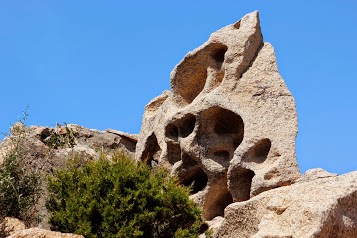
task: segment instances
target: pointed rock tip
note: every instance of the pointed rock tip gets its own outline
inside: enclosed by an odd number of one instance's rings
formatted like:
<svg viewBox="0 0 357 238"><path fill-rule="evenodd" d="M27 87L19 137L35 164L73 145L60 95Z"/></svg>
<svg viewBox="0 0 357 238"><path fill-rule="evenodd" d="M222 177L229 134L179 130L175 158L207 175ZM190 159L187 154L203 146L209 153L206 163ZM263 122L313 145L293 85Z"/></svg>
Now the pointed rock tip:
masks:
<svg viewBox="0 0 357 238"><path fill-rule="evenodd" d="M254 21L255 22L259 25L260 24L259 13L257 9L256 11L254 11L243 16L240 20L233 24L234 27L238 29L240 28L241 24L241 22L245 22L242 24L246 24L246 22L250 22Z"/></svg>

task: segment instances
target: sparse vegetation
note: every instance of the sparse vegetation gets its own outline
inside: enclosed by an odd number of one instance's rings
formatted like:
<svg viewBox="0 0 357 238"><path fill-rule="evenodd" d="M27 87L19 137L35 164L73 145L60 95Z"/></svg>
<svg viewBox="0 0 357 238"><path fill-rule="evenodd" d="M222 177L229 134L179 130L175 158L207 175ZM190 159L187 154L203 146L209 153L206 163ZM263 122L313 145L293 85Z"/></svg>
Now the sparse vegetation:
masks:
<svg viewBox="0 0 357 238"><path fill-rule="evenodd" d="M49 137L44 140L44 143L51 148L56 149L57 149L64 146L72 147L76 144L75 141L74 133L72 129L68 127L67 123L64 122L65 133L61 134L58 129L61 128L61 125L57 123L56 125L56 129L54 131Z"/></svg>
<svg viewBox="0 0 357 238"><path fill-rule="evenodd" d="M120 153L115 153L111 161L104 158L86 163L83 167L71 166L67 169L58 170L53 177L49 178L48 187L50 194L47 204L47 208L51 213L49 222L53 230L81 234L87 237L197 237L199 229L202 224L200 209L189 198L189 189L178 185L176 179L169 176L166 171L159 169L155 174L145 164L137 163Z"/></svg>
<svg viewBox="0 0 357 238"><path fill-rule="evenodd" d="M12 127L12 136L8 137L9 142L9 147L0 166L0 223L2 225L5 217L14 217L24 221L25 225L28 226L36 225L40 219L37 215L36 204L39 198L41 181L38 173L26 167L25 161L27 154L26 148L28 128L24 125L27 118L27 114L25 111L23 119L15 123ZM0 232L4 236L3 224Z"/></svg>

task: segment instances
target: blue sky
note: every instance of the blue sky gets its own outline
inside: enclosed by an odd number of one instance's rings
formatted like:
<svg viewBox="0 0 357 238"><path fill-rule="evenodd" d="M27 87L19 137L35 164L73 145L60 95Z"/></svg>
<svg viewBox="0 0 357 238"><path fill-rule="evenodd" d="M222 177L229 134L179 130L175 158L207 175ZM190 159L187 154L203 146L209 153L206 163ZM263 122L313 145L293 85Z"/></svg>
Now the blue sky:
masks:
<svg viewBox="0 0 357 238"><path fill-rule="evenodd" d="M153 98L169 87L169 76L172 69L186 54L206 41L211 33L226 25L234 23L246 14L255 10L259 10L264 40L272 43L275 49L281 74L295 98L297 104L299 127L297 142L298 161L302 172L317 167L341 174L357 169L357 157L354 150L357 146L357 95L356 91L357 85L357 4L356 0L332 1L312 0L288 1L284 0L264 1L253 0L249 1L228 0L216 1L87 1L76 0L40 1L0 0L0 132L7 132L11 123L21 116L23 110L29 105L27 125L45 125L54 126L56 122L76 123L91 128L101 129L112 128L132 133L139 133L144 106Z"/></svg>

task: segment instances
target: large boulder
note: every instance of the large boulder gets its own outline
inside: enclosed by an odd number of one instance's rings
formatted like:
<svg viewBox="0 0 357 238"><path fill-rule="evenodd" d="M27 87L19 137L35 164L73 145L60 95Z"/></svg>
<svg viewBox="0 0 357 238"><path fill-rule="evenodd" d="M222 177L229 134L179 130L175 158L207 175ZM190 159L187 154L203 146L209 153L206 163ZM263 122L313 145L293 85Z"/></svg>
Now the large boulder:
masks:
<svg viewBox="0 0 357 238"><path fill-rule="evenodd" d="M263 238L311 238L309 237L328 238L332 237L341 238L348 238L357 237L357 171L340 176L328 173L320 169L307 172L300 181L292 185L275 189L261 193L247 201L234 203L228 206L225 210L225 219L216 231L215 237L237 237L242 238L246 237Z"/></svg>
<svg viewBox="0 0 357 238"><path fill-rule="evenodd" d="M219 216L223 216L225 207L233 202L246 201L264 191L293 183L300 175L295 152L295 142L297 131L297 118L294 100L279 73L273 47L268 43L264 43L261 31L258 12L253 12L243 17L239 22L225 27L212 34L206 43L186 55L171 73L171 91L167 91L150 102L146 107L136 149L136 159L145 161L153 167L160 166L179 176L181 184L188 185L193 183L192 198L204 208L204 217L209 220Z"/></svg>

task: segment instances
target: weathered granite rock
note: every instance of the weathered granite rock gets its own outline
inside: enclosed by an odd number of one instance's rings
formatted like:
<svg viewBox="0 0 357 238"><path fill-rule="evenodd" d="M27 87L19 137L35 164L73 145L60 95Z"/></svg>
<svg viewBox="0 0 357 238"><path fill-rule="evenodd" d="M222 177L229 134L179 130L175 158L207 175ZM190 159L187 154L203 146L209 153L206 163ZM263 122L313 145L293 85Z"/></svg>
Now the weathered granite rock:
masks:
<svg viewBox="0 0 357 238"><path fill-rule="evenodd" d="M233 202L245 201L266 190L290 184L298 178L300 174L296 161L295 142L297 131L297 118L294 100L279 73L273 48L269 43L263 43L258 12L254 12L245 16L238 22L223 28L212 34L207 42L200 47L187 54L171 73L171 91L165 91L146 106L141 130L136 149L136 159L145 161L152 166L161 166L166 168L173 174L177 174L183 184L188 185L193 184L192 198L204 208L204 217L209 220L217 216L223 216L225 207Z"/></svg>
<svg viewBox="0 0 357 238"><path fill-rule="evenodd" d="M275 189L261 193L247 201L234 203L228 206L225 210L225 218L222 224L216 233L216 237L227 237L242 238L246 237L263 238L269 238L273 237L282 238L308 238L312 237L327 238L333 237L340 238L348 238L357 237L357 171L340 176L329 176L302 181L292 185ZM307 172L307 177L309 177L310 172Z"/></svg>
<svg viewBox="0 0 357 238"><path fill-rule="evenodd" d="M312 181L316 179L331 177L335 177L339 175L338 174L332 173L330 173L320 168L314 168L316 169L311 169L307 171L298 179L294 182L297 183L311 181Z"/></svg>
<svg viewBox="0 0 357 238"><path fill-rule="evenodd" d="M5 138L0 144L0 165L5 155L14 148L14 144L17 144L21 140L23 152L30 158L28 160L38 164L40 170L50 170L64 165L64 158L68 158L72 155L81 155L93 159L98 158L101 152L110 152L119 149L130 156L134 157L137 140L137 135L134 135L111 129L104 131L93 130L74 124L67 125L67 130L65 126L58 126L54 128L38 126L25 127L22 123L16 123L10 130L11 132L11 136ZM52 135L57 135L59 140L63 138L67 139L71 136L73 140L73 145L69 146L67 141L65 141L63 146L59 146L54 148L50 146L50 141Z"/></svg>
<svg viewBox="0 0 357 238"><path fill-rule="evenodd" d="M31 229L27 229L16 232L7 238L84 238L83 236L74 234L67 233L63 233L46 230L38 228L29 228Z"/></svg>
<svg viewBox="0 0 357 238"><path fill-rule="evenodd" d="M72 124L65 126L58 126L54 128L39 126L35 126L27 127L20 123L17 123L10 129L11 135L0 142L0 165L7 154L9 154L18 145L17 154L22 158L21 163L23 163L25 168L30 168L45 175L52 173L56 169L64 167L70 159L77 157L84 159L98 159L102 152L109 154L119 149L133 158L137 139L137 135L132 135L111 129L104 131L92 130L78 125ZM37 204L38 214L43 220L38 226L42 228L50 229L47 223L47 211L45 208L45 203L47 191L45 183L42 183L42 190L43 196L41 196Z"/></svg>

